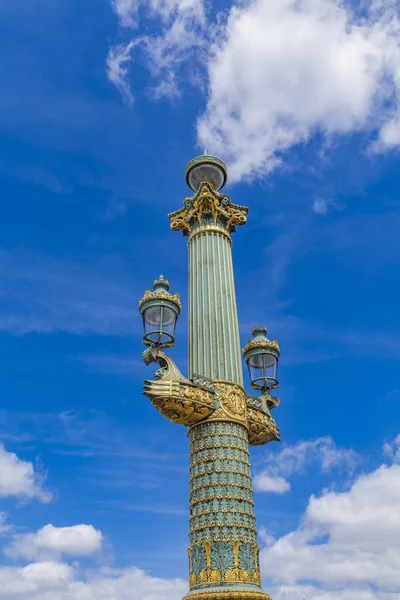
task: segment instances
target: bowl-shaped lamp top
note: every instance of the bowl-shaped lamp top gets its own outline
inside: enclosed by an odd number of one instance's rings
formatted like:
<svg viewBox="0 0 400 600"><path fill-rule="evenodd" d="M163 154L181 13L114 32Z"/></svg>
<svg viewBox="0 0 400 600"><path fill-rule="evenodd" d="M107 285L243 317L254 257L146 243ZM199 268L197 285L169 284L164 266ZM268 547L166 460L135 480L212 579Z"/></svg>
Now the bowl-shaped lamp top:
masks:
<svg viewBox="0 0 400 600"><path fill-rule="evenodd" d="M209 182L213 184L215 191L218 191L223 188L227 181L227 169L225 163L217 157L206 154L194 158L189 162L186 168L185 175L186 184L195 192L198 190L202 182Z"/></svg>

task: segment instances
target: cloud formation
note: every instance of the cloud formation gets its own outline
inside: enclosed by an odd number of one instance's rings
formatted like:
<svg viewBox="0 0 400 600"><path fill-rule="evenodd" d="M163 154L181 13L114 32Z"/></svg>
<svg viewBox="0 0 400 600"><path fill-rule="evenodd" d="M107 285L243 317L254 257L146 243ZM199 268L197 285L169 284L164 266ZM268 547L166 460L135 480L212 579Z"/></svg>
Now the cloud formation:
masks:
<svg viewBox="0 0 400 600"><path fill-rule="evenodd" d="M21 534L14 535L11 545L7 547L5 551L8 556L15 558L35 559L46 560L58 558L62 555L66 555L78 557L87 556L100 551L102 543L102 534L91 525L82 524L69 527L55 527L50 523L35 533Z"/></svg>
<svg viewBox="0 0 400 600"><path fill-rule="evenodd" d="M133 95L128 80L129 64L132 60L132 50L137 50L137 59L144 63L153 78L154 84L151 94L156 98L177 96L180 92L178 82L178 78L182 65L194 58L194 53L199 51L205 45L204 30L206 20L203 0L112 0L112 7L118 16L121 27L136 30L140 23L140 16L143 15L143 20L150 20L152 24L152 33L144 35L137 34L126 42L115 45L110 48L106 65L107 74L110 81L116 85L124 99L129 105L133 105ZM194 74L188 69L189 78Z"/></svg>
<svg viewBox="0 0 400 600"><path fill-rule="evenodd" d="M393 598L393 594L400 591L400 513L398 509L400 498L400 465L381 465L373 472L360 476L348 491L340 493L329 490L318 496L311 496L306 512L298 529L276 540L270 539L268 546L261 551L261 562L264 574L283 591L285 587L299 585L298 592L303 594L301 584L307 580L315 585L314 592L308 591L306 596L309 600L324 598ZM375 585L378 593L373 595Z"/></svg>
<svg viewBox="0 0 400 600"><path fill-rule="evenodd" d="M129 106L133 106L134 99L129 85L126 80L129 68L129 63L132 61L131 52L134 46L134 42L132 41L127 44L118 44L110 48L106 62L106 70L108 78L119 90L123 98Z"/></svg>
<svg viewBox="0 0 400 600"><path fill-rule="evenodd" d="M272 170L281 159L282 153L293 145L305 142L316 132L326 137L373 129L378 130L379 141L386 147L400 143L400 130L397 103L400 93L399 61L400 57L400 23L395 2L373 1L361 15L356 14L354 7L336 0L254 0L233 7L224 27L215 41L212 54L208 64L209 92L206 111L198 121L199 142L228 157L232 165L230 173L233 179L261 175Z"/></svg>
<svg viewBox="0 0 400 600"><path fill-rule="evenodd" d="M120 569L101 568L88 574L88 578L84 580L80 578L77 568L64 563L45 561L30 564L21 568L0 567L0 598L10 600L75 600L134 600L175 600L182 597L187 591L187 584L183 580L175 579L164 579L153 577L141 570L134 568Z"/></svg>
<svg viewBox="0 0 400 600"><path fill-rule="evenodd" d="M140 0L113 0L112 5L122 28L136 29L150 19L153 33L137 36L111 48L107 63L109 79L115 83L128 103L132 103L132 93L128 84L129 64L133 47L139 45L141 57L155 83L154 96L174 96L180 92L178 82L179 74L186 64L186 82L196 78L200 93L205 93L206 108L197 120L198 144L224 156L229 163L231 180L261 176L271 171L282 161L283 153L295 145L307 142L316 133L324 140L361 131L366 132L376 152L400 145L400 114L398 109L400 94L400 21L395 0L372 0L361 10L337 0L252 0L248 2L234 2L230 10L214 14L206 13L204 0L152 0L146 4Z"/></svg>
<svg viewBox="0 0 400 600"><path fill-rule="evenodd" d="M286 445L279 451L274 453L269 450L266 468L254 476L254 489L259 492L272 492L280 494L290 491L291 485L288 479L292 475L306 472L311 467L317 467L324 473L328 473L335 469L343 468L351 472L357 464L357 456L355 452L348 449L338 448L330 436L308 441L301 441L292 446Z"/></svg>
<svg viewBox="0 0 400 600"><path fill-rule="evenodd" d="M45 476L37 470L36 470L31 462L21 460L15 453L7 452L2 443L0 446L0 498L14 497L26 500L36 499L42 502L50 502L52 498L51 492L46 491L43 487Z"/></svg>
<svg viewBox="0 0 400 600"><path fill-rule="evenodd" d="M311 496L298 528L276 539L267 533L263 535L264 543L260 556L265 588L275 600L297 600L302 597L311 600L393 600L400 591L400 470L397 453L400 443L400 436L393 441L386 442L384 449L390 460L369 473L360 475L346 491L338 492L332 488ZM187 582L180 579L165 579L154 577L134 567L119 569L100 567L83 571L76 558L90 555L101 550L102 533L89 525L59 528L49 525L33 533L14 537L6 552L10 556L36 561L20 567L0 567L0 598L20 600L107 600L175 600L187 593ZM321 468L328 471L335 465L344 467L354 459L332 443L323 439L300 443L277 454L273 462L288 474L305 468L309 455L322 448ZM62 561L62 556L70 555L74 560L72 564Z"/></svg>

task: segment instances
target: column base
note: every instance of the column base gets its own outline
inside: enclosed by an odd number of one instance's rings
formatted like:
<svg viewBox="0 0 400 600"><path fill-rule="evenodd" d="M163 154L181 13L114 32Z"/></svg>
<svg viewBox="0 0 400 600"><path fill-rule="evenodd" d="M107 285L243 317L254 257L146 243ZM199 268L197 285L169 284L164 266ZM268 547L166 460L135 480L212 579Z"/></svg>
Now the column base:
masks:
<svg viewBox="0 0 400 600"><path fill-rule="evenodd" d="M183 600L272 600L270 596L266 593L261 591L243 590L204 590L190 593L183 598Z"/></svg>

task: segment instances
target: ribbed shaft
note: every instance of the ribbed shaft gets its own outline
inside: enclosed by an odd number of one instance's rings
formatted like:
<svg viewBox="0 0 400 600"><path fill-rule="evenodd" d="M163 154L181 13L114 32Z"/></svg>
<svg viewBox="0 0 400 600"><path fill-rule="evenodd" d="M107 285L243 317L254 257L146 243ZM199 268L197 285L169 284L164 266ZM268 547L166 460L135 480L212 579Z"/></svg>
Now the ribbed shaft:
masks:
<svg viewBox="0 0 400 600"><path fill-rule="evenodd" d="M205 230L194 232L189 241L189 377L194 373L205 376L211 379L231 381L243 385L243 378L235 291L231 247L231 243L228 234Z"/></svg>

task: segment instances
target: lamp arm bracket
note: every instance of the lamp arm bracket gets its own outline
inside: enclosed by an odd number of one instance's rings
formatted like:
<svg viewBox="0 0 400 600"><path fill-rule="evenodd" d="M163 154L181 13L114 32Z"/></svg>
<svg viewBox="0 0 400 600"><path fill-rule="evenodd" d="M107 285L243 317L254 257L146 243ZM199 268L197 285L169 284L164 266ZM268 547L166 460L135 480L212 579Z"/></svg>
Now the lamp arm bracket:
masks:
<svg viewBox="0 0 400 600"><path fill-rule="evenodd" d="M189 383L189 380L182 374L173 360L162 350L158 348L149 348L143 352L142 357L146 365L148 365L154 362L160 365L161 369L157 373L157 379L165 381L180 381Z"/></svg>
<svg viewBox="0 0 400 600"><path fill-rule="evenodd" d="M153 405L162 415L175 423L190 426L194 425L208 418L215 410L215 396L213 392L197 386L186 380L174 380L163 376L157 380L145 380L144 385L144 393L151 401Z"/></svg>

